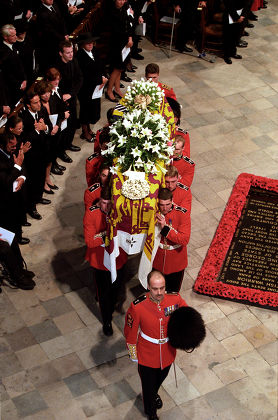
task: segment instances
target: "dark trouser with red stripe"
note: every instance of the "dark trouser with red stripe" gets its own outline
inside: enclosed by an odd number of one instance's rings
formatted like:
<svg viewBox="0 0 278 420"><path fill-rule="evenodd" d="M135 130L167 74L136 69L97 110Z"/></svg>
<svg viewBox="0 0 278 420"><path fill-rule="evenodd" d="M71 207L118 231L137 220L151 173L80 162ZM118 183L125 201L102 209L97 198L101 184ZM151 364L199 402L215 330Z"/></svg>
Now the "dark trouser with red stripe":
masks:
<svg viewBox="0 0 278 420"><path fill-rule="evenodd" d="M154 416L157 410L156 407L156 403L155 399L159 389L161 385L167 376L169 372L171 365L170 365L163 369L159 368L153 368L145 366L138 364L138 371L141 379L142 389L144 408L145 413L149 416Z"/></svg>
<svg viewBox="0 0 278 420"><path fill-rule="evenodd" d="M166 291L169 292L179 292L180 290L184 274L184 270L181 271L172 273L165 275L166 287Z"/></svg>
<svg viewBox="0 0 278 420"><path fill-rule="evenodd" d="M121 292L124 287L123 276L123 267L119 270L117 270L117 277L116 281L112 283L110 271L101 270L94 268L94 275L96 282L97 288L97 292L101 314L102 316L103 324L107 324L111 323L112 319L112 315L114 311L115 305L121 298Z"/></svg>

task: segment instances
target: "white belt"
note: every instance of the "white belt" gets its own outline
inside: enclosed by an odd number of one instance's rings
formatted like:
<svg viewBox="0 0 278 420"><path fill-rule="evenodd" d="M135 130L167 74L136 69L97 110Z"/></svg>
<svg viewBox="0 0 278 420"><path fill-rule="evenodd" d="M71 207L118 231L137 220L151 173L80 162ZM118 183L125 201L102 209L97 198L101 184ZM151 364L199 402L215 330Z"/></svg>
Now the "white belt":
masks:
<svg viewBox="0 0 278 420"><path fill-rule="evenodd" d="M161 243L159 243L159 247L165 250L173 250L178 248L182 246L179 244L173 245L169 245Z"/></svg>
<svg viewBox="0 0 278 420"><path fill-rule="evenodd" d="M141 336L146 340L153 343L158 344L164 344L168 342L169 340L169 338L168 337L160 339L156 339L149 336L145 334L141 331L140 332Z"/></svg>

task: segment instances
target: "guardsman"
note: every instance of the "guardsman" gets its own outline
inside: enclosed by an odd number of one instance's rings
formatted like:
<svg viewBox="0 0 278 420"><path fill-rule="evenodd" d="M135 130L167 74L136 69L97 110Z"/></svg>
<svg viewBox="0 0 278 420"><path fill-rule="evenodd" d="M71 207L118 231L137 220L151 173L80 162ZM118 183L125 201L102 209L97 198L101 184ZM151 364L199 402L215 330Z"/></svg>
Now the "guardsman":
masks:
<svg viewBox="0 0 278 420"><path fill-rule="evenodd" d="M174 120L176 128L175 136L180 136L184 138L184 142L183 153L186 156L190 157L190 139L188 131L184 130L183 129L179 127L180 123L181 115L181 107L178 101L170 97L166 97L167 100L173 112L174 116Z"/></svg>
<svg viewBox="0 0 278 420"><path fill-rule="evenodd" d="M173 196L173 202L177 205L186 208L190 214L191 210L192 198L192 194L190 188L179 181L179 175L178 171L176 167L171 165L166 168L167 170L165 177L165 184L166 188L172 192Z"/></svg>
<svg viewBox="0 0 278 420"><path fill-rule="evenodd" d="M97 182L93 184L85 190L84 197L84 201L85 209L93 205L98 205L98 204L100 197L102 188L103 188L109 183L110 175L110 171L109 166L104 163L100 166L99 173L98 182Z"/></svg>
<svg viewBox="0 0 278 420"><path fill-rule="evenodd" d="M180 289L184 274L184 270L187 266L187 246L190 236L190 227L191 223L190 218L190 212L186 209L173 203L173 193L166 188L161 188L158 193L158 207L159 211L156 215L156 223L160 230L161 239L153 263L153 268L160 271L164 274L166 281L166 289L169 293L171 291L178 292Z"/></svg>
<svg viewBox="0 0 278 420"><path fill-rule="evenodd" d="M178 293L165 293L165 279L162 273L158 271L152 271L147 277L149 292L135 300L130 306L127 312L126 317L124 332L126 339L127 346L131 360L138 363L138 370L142 385L142 390L145 413L150 420L157 420L157 409L161 408L163 404L158 392L162 383L167 376L171 366L175 359L176 354L176 350L169 344L167 334L167 328L170 316L176 309L187 305Z"/></svg>
<svg viewBox="0 0 278 420"><path fill-rule="evenodd" d="M177 169L180 176L180 182L190 187L192 183L194 175L195 167L195 162L186 155L184 155L185 141L184 137L180 135L175 137L174 142L175 149L173 159L173 164Z"/></svg>
<svg viewBox="0 0 278 420"><path fill-rule="evenodd" d="M88 187L97 182L101 165L105 162L105 158L100 154L102 153L95 152L89 156L86 160L86 178ZM100 134L99 135L99 142L100 148L101 150L105 150L110 139L109 136L109 127L104 127Z"/></svg>
<svg viewBox="0 0 278 420"><path fill-rule="evenodd" d="M172 87L169 86L159 81L159 66L155 63L151 63L146 66L145 71L145 76L147 80L150 80L158 84L159 87L163 90L166 97L169 97L174 99L177 100L175 93Z"/></svg>
<svg viewBox="0 0 278 420"><path fill-rule="evenodd" d="M87 246L87 249L85 258L94 269L94 275L96 282L98 299L102 316L103 324L103 333L107 336L113 335L112 323L112 315L120 293L123 284L122 277L123 267L128 258L126 254L120 247L120 253L116 260L117 276L116 282L112 283L110 271L103 265L104 257L104 246L107 229L108 216L111 209L111 192L109 188L104 188L101 192L99 206L92 206L86 209L83 221L85 242Z"/></svg>

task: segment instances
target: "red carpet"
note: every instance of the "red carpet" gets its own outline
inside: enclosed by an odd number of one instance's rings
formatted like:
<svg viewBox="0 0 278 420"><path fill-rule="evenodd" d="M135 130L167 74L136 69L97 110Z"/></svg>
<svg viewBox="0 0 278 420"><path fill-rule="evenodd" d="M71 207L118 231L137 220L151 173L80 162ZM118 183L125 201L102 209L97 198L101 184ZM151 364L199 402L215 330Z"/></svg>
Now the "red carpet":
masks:
<svg viewBox="0 0 278 420"><path fill-rule="evenodd" d="M217 297L277 310L278 304L278 180L271 179L243 173L238 177L221 220L194 285L193 290L198 293Z"/></svg>

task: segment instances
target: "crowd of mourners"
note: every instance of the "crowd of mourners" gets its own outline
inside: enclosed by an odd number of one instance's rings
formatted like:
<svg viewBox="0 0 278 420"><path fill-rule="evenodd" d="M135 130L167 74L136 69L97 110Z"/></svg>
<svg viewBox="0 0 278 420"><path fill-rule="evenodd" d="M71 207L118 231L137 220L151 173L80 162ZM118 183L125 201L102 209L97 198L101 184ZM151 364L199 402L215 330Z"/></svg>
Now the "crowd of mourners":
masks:
<svg viewBox="0 0 278 420"><path fill-rule="evenodd" d="M0 239L0 259L9 268L10 278L14 286L24 289L31 289L35 287L34 273L28 270L21 255L19 246L30 243L28 238L22 236L22 227L30 227L32 219L41 220L41 216L38 205L50 205L51 197L59 188L54 181L64 174L66 167L62 164L73 162L67 151L78 152L80 147L72 144L77 127L82 129L80 137L94 145L94 153L86 160L86 171L88 189L85 193L85 209L111 200L104 187L109 183L109 167L100 153L109 140L109 125L113 120L113 108L108 111L107 126L95 133L92 128L101 118L101 93L105 88L105 98L115 104L123 97L122 81L131 82L127 72L135 73L137 67L132 60L144 60L139 44L142 26L147 17L149 2L133 0L106 0L105 5L104 22L110 33L106 60L100 59L95 48L98 38L89 32L80 33L73 41L71 34L97 2L93 0L2 0L0 7L1 40L0 45L0 188L1 195L0 212L0 227L14 233L15 237L10 244ZM175 144L174 164L168 168L165 191L160 192L159 200L171 205L167 211L160 208L161 214L166 216L173 202L190 213L191 201L190 186L193 178L194 164L190 158L189 134L177 128ZM247 43L241 40L241 36L247 36L246 27L252 27L250 20L257 20L253 11L266 6L267 1L259 0L224 0L224 60L230 64L232 57L240 59L235 47L246 47ZM198 6L207 7L206 2L175 0L172 5L181 22L177 35L176 47L179 51L192 52L187 43L194 39L195 15ZM159 83L174 113L177 127L181 116L180 107L173 89L159 82L159 68L154 62L146 66L146 78ZM186 256L184 266L179 269L174 290L179 290L187 260ZM170 233L164 227L162 219L157 220L166 236ZM18 112L14 112L20 101L23 105ZM171 275L165 271L165 262L162 272ZM2 238L6 235L1 231Z"/></svg>

